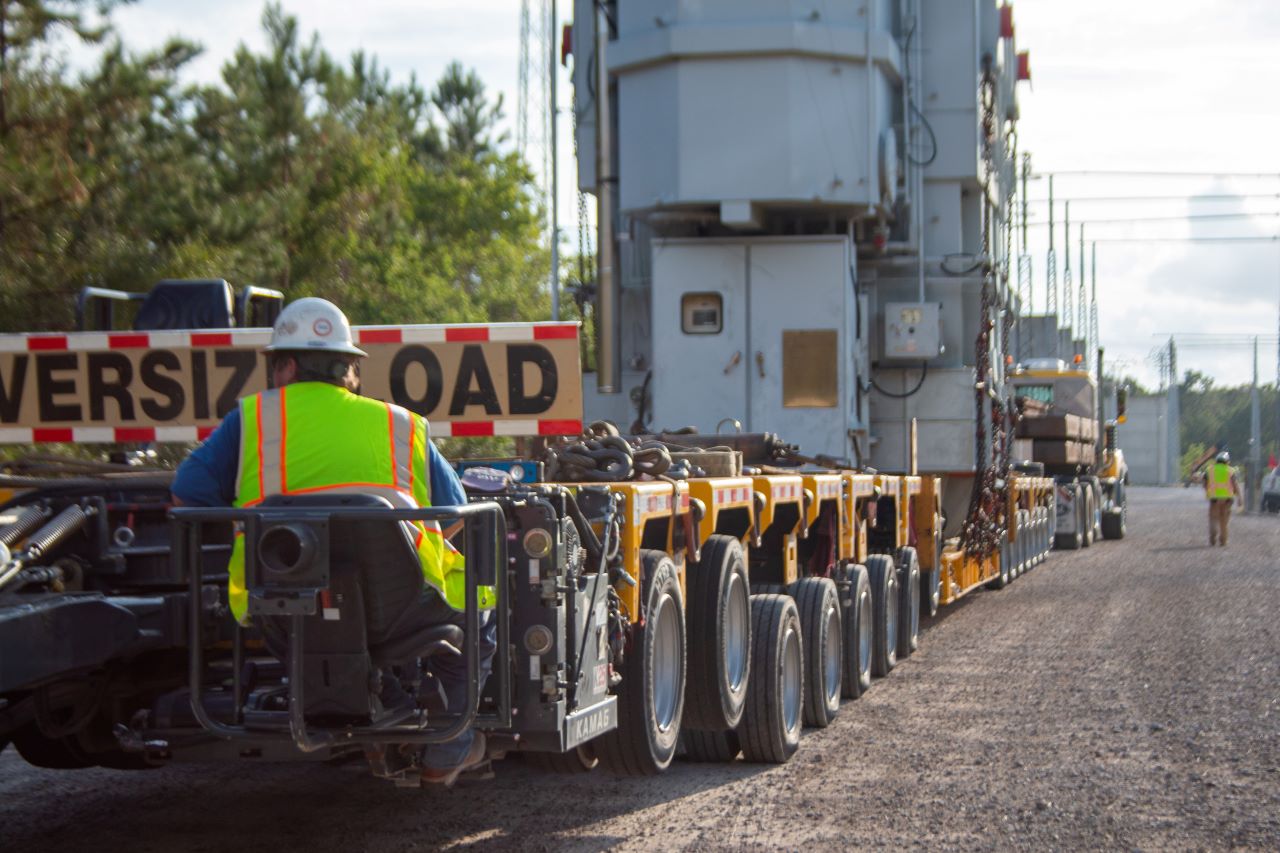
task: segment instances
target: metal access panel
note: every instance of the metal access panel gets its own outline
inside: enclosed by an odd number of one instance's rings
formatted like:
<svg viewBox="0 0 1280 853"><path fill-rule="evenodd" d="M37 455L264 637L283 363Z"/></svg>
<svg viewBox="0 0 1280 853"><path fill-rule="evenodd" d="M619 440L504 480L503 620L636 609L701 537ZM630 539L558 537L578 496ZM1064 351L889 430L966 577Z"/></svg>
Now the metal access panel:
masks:
<svg viewBox="0 0 1280 853"><path fill-rule="evenodd" d="M942 352L942 329L940 303L887 303L885 307L883 336L885 359L919 360L937 358Z"/></svg>
<svg viewBox="0 0 1280 853"><path fill-rule="evenodd" d="M850 455L848 435L853 397L851 341L853 329L855 295L851 280L849 244L842 239L822 241L795 240L761 241L749 245L748 287L750 296L750 431L776 431L788 442L799 444L804 453L822 453L844 457Z"/></svg>
<svg viewBox="0 0 1280 853"><path fill-rule="evenodd" d="M680 240L653 242L653 328L652 425L659 428L696 427L703 432L714 431L726 421L737 421L744 431L774 431L806 452L847 456L850 452L848 431L858 423L859 398L854 366L858 351L857 302L852 280L850 243L844 237Z"/></svg>
<svg viewBox="0 0 1280 853"><path fill-rule="evenodd" d="M663 430L695 425L701 432L712 432L720 420L746 418L748 383L748 311L746 287L747 248L744 244L709 241L654 241L652 251L652 312L653 374L650 385L653 397L652 426Z"/></svg>

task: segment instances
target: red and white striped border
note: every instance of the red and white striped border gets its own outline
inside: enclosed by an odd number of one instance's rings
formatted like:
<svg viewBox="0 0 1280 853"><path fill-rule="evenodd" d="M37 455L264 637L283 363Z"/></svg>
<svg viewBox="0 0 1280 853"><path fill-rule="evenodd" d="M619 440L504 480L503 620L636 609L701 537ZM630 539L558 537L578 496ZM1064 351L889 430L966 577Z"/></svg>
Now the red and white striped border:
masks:
<svg viewBox="0 0 1280 853"><path fill-rule="evenodd" d="M61 334L0 334L0 352L91 351L142 349L230 347L253 347L267 345L272 331L266 328L223 330L138 332L80 332ZM578 323L501 323L497 324L447 325L367 326L352 328L358 344L380 344L504 342L578 339Z"/></svg>
<svg viewBox="0 0 1280 853"><path fill-rule="evenodd" d="M802 487L797 483L790 484L774 485L772 488L772 498L775 501L790 500L799 500Z"/></svg>
<svg viewBox="0 0 1280 853"><path fill-rule="evenodd" d="M841 492L841 485L839 481L834 481L820 480L815 482L816 494L819 499L838 498Z"/></svg>
<svg viewBox="0 0 1280 853"><path fill-rule="evenodd" d="M25 443L118 443L141 442L192 442L204 440L214 431L215 427L176 426L172 427L146 427L124 428L102 427L0 428L0 444Z"/></svg>
<svg viewBox="0 0 1280 853"><path fill-rule="evenodd" d="M132 428L90 427L0 428L0 444L65 443L195 442L204 440L214 431L215 427L174 426L170 427L136 427ZM582 422L578 420L513 420L507 421L459 422L430 422L431 437L527 436L531 435L558 436L579 435L582 431Z"/></svg>
<svg viewBox="0 0 1280 853"><path fill-rule="evenodd" d="M738 503L748 503L751 499L751 489L748 485L743 487L723 488L718 488L714 490L714 500L718 505Z"/></svg>

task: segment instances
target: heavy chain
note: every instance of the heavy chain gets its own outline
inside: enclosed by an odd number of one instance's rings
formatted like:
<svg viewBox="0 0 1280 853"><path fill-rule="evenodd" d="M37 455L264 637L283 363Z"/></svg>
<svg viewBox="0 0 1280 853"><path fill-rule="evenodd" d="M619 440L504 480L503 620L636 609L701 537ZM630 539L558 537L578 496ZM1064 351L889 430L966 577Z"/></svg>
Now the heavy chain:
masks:
<svg viewBox="0 0 1280 853"><path fill-rule="evenodd" d="M578 277L580 286L594 279L594 252L592 246L590 228L588 224L588 208L587 195L581 190L580 182L575 180L577 185L578 223ZM578 110L576 102L571 110L574 162L579 162L578 123Z"/></svg>
<svg viewBox="0 0 1280 853"><path fill-rule="evenodd" d="M975 375L975 474L968 511L962 530L962 538L966 552L976 557L986 557L998 551L1006 529L1005 505L1002 499L1002 482L1007 482L1009 452L1006 425L1006 409L997 389L997 373L992 364L992 335L995 331L994 314L999 309L1001 285L1000 272L992 257L993 206L990 200L991 177L994 170L993 144L998 131L996 113L996 84L989 56L983 61L983 76L979 92L982 111L982 200L983 222L982 236L983 274L979 328L976 342ZM1004 362L1012 319L1009 312L1005 310L1000 335L1000 358ZM991 448L987 447L988 405L990 412Z"/></svg>

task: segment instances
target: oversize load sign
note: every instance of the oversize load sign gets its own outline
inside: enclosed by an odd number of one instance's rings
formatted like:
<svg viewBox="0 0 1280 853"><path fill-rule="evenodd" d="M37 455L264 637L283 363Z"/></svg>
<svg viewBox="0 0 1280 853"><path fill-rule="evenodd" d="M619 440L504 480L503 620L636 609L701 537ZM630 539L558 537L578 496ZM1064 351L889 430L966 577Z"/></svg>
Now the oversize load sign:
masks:
<svg viewBox="0 0 1280 853"><path fill-rule="evenodd" d="M0 443L55 441L190 441L205 438L241 397L266 389L265 358L260 351L270 338L270 329L219 331L127 333L78 333L62 335L0 335ZM581 430L582 404L577 324L571 322L461 326L356 327L355 339L370 356L361 363L362 394L404 406L429 418L433 436L542 435L573 434Z"/></svg>

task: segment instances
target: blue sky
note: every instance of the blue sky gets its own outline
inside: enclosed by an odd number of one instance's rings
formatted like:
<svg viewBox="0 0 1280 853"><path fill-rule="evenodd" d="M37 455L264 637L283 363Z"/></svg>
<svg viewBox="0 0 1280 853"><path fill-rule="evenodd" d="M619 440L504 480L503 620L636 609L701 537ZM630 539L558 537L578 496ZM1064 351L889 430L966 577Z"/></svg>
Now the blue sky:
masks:
<svg viewBox="0 0 1280 853"><path fill-rule="evenodd" d="M1022 90L1021 148L1032 152L1036 170L1149 170L1271 173L1271 179L1062 177L1054 182L1058 197L1245 193L1271 197L1238 201L1074 204L1072 221L1246 211L1248 219L1086 226L1086 239L1156 236L1280 234L1280 203L1280 49L1280 1L1256 0L1210 3L1181 0L1019 0L1014 4L1019 49L1030 49L1035 88ZM1097 247L1101 329L1109 360L1154 385L1155 370L1146 357L1162 335L1177 331L1276 336L1280 318L1280 244L1133 244L1106 242ZM454 58L475 69L492 89L504 93L508 117L515 115L520 0L285 0L283 5L337 57L359 48L372 53L398 78L414 73L428 86ZM260 46L261 0L225 0L199 5L179 0L141 0L115 16L128 44L144 46L176 33L203 43L207 52L193 65L192 76L211 81L239 42ZM1248 349L1211 350L1186 348L1179 366L1204 371L1227 383L1247 382L1253 365ZM1032 227L1036 305L1044 305L1046 227ZM1274 381L1277 371L1276 346L1264 344L1259 368L1264 381ZM572 236L576 206L571 192L562 192L562 227ZM572 160L566 143L561 161L562 187L572 187ZM1045 204L1033 201L1033 222L1048 218ZM1042 200L1048 191L1042 180L1032 186L1029 197ZM1072 229L1072 267L1078 267L1078 234ZM571 0L559 0L562 18L572 14ZM567 76L562 77L562 105L570 93Z"/></svg>

